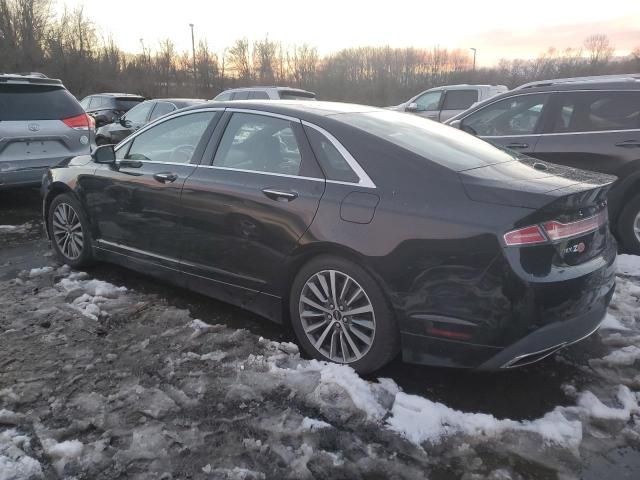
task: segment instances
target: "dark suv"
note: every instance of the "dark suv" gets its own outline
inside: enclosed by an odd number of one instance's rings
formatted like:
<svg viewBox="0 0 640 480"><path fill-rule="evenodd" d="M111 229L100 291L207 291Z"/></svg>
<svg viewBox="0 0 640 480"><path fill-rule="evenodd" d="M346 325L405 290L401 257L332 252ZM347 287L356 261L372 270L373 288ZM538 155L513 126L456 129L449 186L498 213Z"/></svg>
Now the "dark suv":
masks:
<svg viewBox="0 0 640 480"><path fill-rule="evenodd" d="M115 121L132 108L145 100L143 96L121 93L102 93L88 96L82 99L80 103L87 113L95 119L96 128Z"/></svg>
<svg viewBox="0 0 640 480"><path fill-rule="evenodd" d="M619 77L568 79L534 82L485 101L454 117L446 123L496 144L548 162L615 175L619 178L609 194L609 212L612 229L625 248L632 253L640 254L640 74ZM540 177L553 174L546 170L544 164L539 163Z"/></svg>
<svg viewBox="0 0 640 480"><path fill-rule="evenodd" d="M90 146L94 132L94 123L92 118L85 113L76 99L64 86L60 80L48 78L41 74L0 74L0 190L11 187L24 187L40 185L43 176L49 167L57 164L64 158L90 154Z"/></svg>

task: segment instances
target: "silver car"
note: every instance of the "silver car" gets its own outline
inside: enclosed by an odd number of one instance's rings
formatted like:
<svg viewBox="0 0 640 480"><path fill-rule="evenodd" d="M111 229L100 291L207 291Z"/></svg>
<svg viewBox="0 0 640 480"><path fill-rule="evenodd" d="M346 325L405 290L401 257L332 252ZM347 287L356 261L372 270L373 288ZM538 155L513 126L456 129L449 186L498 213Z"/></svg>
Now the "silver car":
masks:
<svg viewBox="0 0 640 480"><path fill-rule="evenodd" d="M69 93L60 80L50 79L41 75L31 74L26 75L0 74L0 189L15 187L40 185L43 176L49 167L57 164L63 159L80 155L90 154L90 147L95 132L93 119L86 114L74 96Z"/></svg>
<svg viewBox="0 0 640 480"><path fill-rule="evenodd" d="M412 113L436 121L443 122L466 110L475 104L502 93L508 91L507 87L502 85L474 85L462 84L438 87L423 91L402 104L387 108L392 110Z"/></svg>
<svg viewBox="0 0 640 480"><path fill-rule="evenodd" d="M257 86L253 87L246 87L230 89L223 91L212 100L217 101L242 100L316 100L315 93L300 89L287 87L267 86Z"/></svg>

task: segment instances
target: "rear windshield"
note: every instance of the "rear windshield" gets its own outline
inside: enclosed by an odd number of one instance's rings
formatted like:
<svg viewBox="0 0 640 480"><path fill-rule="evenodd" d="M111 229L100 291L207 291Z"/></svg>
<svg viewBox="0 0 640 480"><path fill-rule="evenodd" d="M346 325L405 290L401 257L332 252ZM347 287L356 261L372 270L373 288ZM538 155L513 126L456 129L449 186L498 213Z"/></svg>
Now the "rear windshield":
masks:
<svg viewBox="0 0 640 480"><path fill-rule="evenodd" d="M54 120L68 118L85 113L78 101L64 88L52 86L18 85L0 85L0 121Z"/></svg>
<svg viewBox="0 0 640 480"><path fill-rule="evenodd" d="M280 99L285 100L316 100L315 94L311 92L297 91L291 91L281 90L279 93Z"/></svg>
<svg viewBox="0 0 640 480"><path fill-rule="evenodd" d="M115 108L119 110L127 111L145 100L144 98L117 98L115 104L116 102Z"/></svg>
<svg viewBox="0 0 640 480"><path fill-rule="evenodd" d="M411 114L388 111L370 111L372 112L338 114L333 116L335 119L377 136L406 149L425 158L456 171L461 171L492 164L501 163L514 160L514 156L488 143L460 130L425 119Z"/></svg>

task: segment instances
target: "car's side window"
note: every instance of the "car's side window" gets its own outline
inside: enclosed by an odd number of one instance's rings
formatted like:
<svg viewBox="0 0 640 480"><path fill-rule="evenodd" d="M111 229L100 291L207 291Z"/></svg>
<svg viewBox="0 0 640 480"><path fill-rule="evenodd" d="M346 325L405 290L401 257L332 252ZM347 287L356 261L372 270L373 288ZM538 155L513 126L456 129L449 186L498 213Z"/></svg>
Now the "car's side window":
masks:
<svg viewBox="0 0 640 480"><path fill-rule="evenodd" d="M302 157L291 122L287 120L263 115L243 113L233 113L221 140L213 162L214 166L280 174L296 175L300 172Z"/></svg>
<svg viewBox="0 0 640 480"><path fill-rule="evenodd" d="M208 111L206 112L192 113L175 117L162 122L141 133L132 140L129 150L124 159L176 163L189 163L203 135L216 113ZM126 144L123 148L127 148Z"/></svg>
<svg viewBox="0 0 640 480"><path fill-rule="evenodd" d="M349 165L347 161L334 145L325 135L313 128L305 126L305 130L313 151L325 174L328 181L329 180L357 183L359 178Z"/></svg>
<svg viewBox="0 0 640 480"><path fill-rule="evenodd" d="M245 91L237 91L239 92L234 92L232 96L232 100L247 100L249 97L249 93L251 92Z"/></svg>
<svg viewBox="0 0 640 480"><path fill-rule="evenodd" d="M428 92L422 95L415 100L415 102L417 105L417 111L436 111L439 109L440 101L443 91L435 91L433 92Z"/></svg>
<svg viewBox="0 0 640 480"><path fill-rule="evenodd" d="M90 109L95 109L99 108L102 102L102 101L101 97L95 96L91 97L90 98L90 99L88 107Z"/></svg>
<svg viewBox="0 0 640 480"><path fill-rule="evenodd" d="M250 91L249 99L269 99L269 95L264 91L252 91L251 93Z"/></svg>
<svg viewBox="0 0 640 480"><path fill-rule="evenodd" d="M591 92L572 92L559 95L558 103L555 109L551 128L551 132L558 133L586 132L616 130L627 130L640 129L640 92L604 91L595 91Z"/></svg>
<svg viewBox="0 0 640 480"><path fill-rule="evenodd" d="M151 115L149 120L152 121L175 110L176 109L174 105L170 103L166 102L158 102L155 107Z"/></svg>
<svg viewBox="0 0 640 480"><path fill-rule="evenodd" d="M148 115L150 111L154 106L154 102L144 102L138 105L137 105L130 110L125 115L125 119L129 122L133 124L138 124L145 123Z"/></svg>
<svg viewBox="0 0 640 480"><path fill-rule="evenodd" d="M478 90L447 90L443 103L442 110L465 110L478 101Z"/></svg>
<svg viewBox="0 0 640 480"><path fill-rule="evenodd" d="M87 109L89 106L91 99L91 97L86 97L80 101L80 104L84 110L88 110Z"/></svg>
<svg viewBox="0 0 640 480"><path fill-rule="evenodd" d="M549 94L529 94L511 97L493 103L473 113L462 120L461 129L480 136L526 135L536 133Z"/></svg>

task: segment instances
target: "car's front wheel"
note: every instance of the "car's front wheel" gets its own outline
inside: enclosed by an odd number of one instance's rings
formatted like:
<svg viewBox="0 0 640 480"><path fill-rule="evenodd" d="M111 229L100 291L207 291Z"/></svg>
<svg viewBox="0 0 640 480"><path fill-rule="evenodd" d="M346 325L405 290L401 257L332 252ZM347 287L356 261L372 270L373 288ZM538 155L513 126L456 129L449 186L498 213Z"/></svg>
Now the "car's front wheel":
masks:
<svg viewBox="0 0 640 480"><path fill-rule="evenodd" d="M629 201L621 212L618 224L618 232L623 245L628 252L633 254L640 255L640 195L637 195Z"/></svg>
<svg viewBox="0 0 640 480"><path fill-rule="evenodd" d="M360 373L370 373L380 368L390 361L398 352L399 334L391 310L381 289L371 275L358 265L345 259L331 256L321 256L311 261L302 268L293 282L290 298L290 314L293 328L300 344L306 353L314 358L349 365Z"/></svg>
<svg viewBox="0 0 640 480"><path fill-rule="evenodd" d="M53 199L48 210L48 226L53 248L57 255L62 262L75 268L89 265L93 259L92 247L89 230L89 223L78 201L71 194L60 194Z"/></svg>

